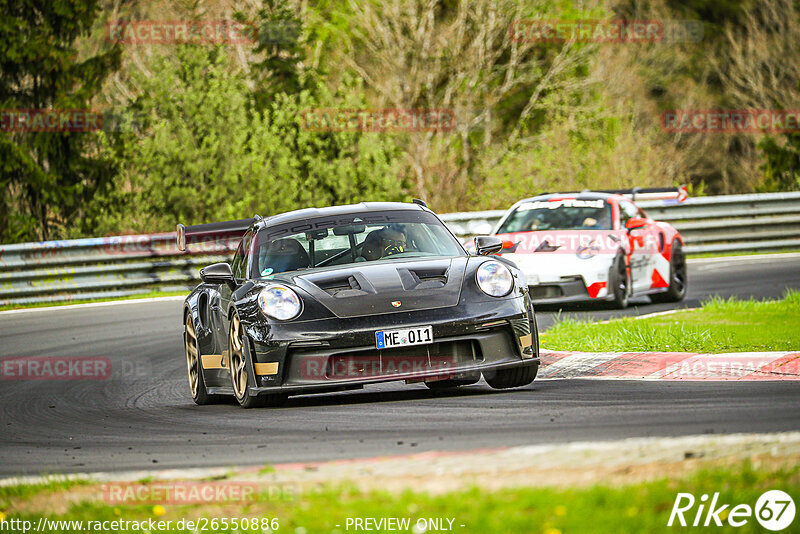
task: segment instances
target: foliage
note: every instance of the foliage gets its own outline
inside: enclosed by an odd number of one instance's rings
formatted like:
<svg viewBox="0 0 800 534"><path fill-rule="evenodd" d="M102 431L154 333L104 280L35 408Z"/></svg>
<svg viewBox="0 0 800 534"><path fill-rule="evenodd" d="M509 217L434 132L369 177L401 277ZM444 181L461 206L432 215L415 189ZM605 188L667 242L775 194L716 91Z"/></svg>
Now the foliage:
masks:
<svg viewBox="0 0 800 534"><path fill-rule="evenodd" d="M378 197L403 200L402 185L393 179L396 151L390 141L370 134L315 132L302 129L301 110L335 105L337 96L320 87L314 97L308 89L298 94L276 93L264 111L251 110L244 74L230 72L229 58L219 49L182 44L171 54L158 57L149 68L151 75L140 74L141 95L125 112L136 127L125 130L120 138L105 136L105 149L119 167L114 189L100 201L94 214L100 232L129 231L169 231L178 221L190 224L241 218L256 213L268 215L301 207L349 203ZM355 107L360 104L354 97L357 87L348 87L346 105Z"/></svg>
<svg viewBox="0 0 800 534"><path fill-rule="evenodd" d="M106 521L123 520L128 521L171 520L170 532L192 532L174 527L182 519L208 518L212 531L234 532L238 529L212 526L211 518L220 526L220 517L277 518L282 532L327 532L356 518L408 518L414 531L419 518L442 518L444 527L453 519L452 530L467 532L523 532L546 533L573 532L610 533L672 532L681 527L667 527L677 492L686 492L697 496L718 494L718 505L745 503L752 507L765 491L779 488L794 496L800 489L800 467L789 458L772 460L762 455L744 460L724 461L692 462L656 462L640 465L627 480L620 481L620 473L615 473L612 480L591 486L562 483L552 486L532 481L531 487L502 487L495 490L472 486L465 476L463 489L433 494L407 489L400 491L361 491L349 484L333 487L327 485L304 492L297 499L283 500L272 497L272 492L261 492L256 502L189 505L183 506L110 505L93 498L100 490L56 494L69 503L65 511L42 510L36 503L53 503L52 491L39 488L0 491L0 503L4 493L9 495L10 506L7 520L20 519L37 524L42 515L51 521ZM764 528L751 515L743 526L734 529L727 522L730 506L719 514L719 520L725 521L724 532L763 532ZM690 526L698 509L696 504L685 516ZM37 500L13 499L19 494L36 494ZM570 471L593 470L582 462ZM263 529L245 529L239 532L259 532ZM590 479L598 476L596 471L585 476ZM84 499L76 503L75 493ZM66 526L62 532L74 532ZM119 532L137 532L133 528Z"/></svg>
<svg viewBox="0 0 800 534"><path fill-rule="evenodd" d="M800 133L788 133L783 135L783 144L771 136L766 136L759 145L764 154L766 160L761 168L764 172L764 181L759 187L759 191L769 192L774 191L795 191L800 190Z"/></svg>
<svg viewBox="0 0 800 534"><path fill-rule="evenodd" d="M120 50L116 47L87 59L77 59L75 40L89 31L97 14L98 0L54 0L47 2L28 0L2 1L0 7L0 110L87 110L105 79L119 64ZM0 132L0 240L43 239L63 235L68 227L82 226L84 210L96 191L113 176L113 168L108 161L93 156L97 134L90 132L14 132L12 128Z"/></svg>

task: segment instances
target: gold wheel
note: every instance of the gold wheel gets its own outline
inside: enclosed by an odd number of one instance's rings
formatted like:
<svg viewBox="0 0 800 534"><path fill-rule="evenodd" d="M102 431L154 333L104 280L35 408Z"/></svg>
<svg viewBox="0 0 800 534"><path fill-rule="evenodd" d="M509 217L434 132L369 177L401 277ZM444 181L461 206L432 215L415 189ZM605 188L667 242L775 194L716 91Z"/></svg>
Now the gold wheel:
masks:
<svg viewBox="0 0 800 534"><path fill-rule="evenodd" d="M196 332L194 328L191 316L188 316L185 327L185 348L190 389L193 397L197 397L200 371L199 364L199 355Z"/></svg>
<svg viewBox="0 0 800 534"><path fill-rule="evenodd" d="M231 320L231 324L229 346L230 370L234 391L237 398L241 399L245 397L246 393L248 376L247 375L246 364L243 341L243 334L240 320L235 313Z"/></svg>

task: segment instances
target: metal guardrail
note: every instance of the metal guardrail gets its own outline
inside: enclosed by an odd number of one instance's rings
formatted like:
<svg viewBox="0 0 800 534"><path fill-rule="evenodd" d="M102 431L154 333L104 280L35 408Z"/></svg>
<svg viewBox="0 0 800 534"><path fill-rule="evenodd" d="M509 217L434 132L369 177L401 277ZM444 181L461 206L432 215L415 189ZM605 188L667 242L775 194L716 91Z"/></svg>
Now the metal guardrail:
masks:
<svg viewBox="0 0 800 534"><path fill-rule="evenodd" d="M155 291L184 291L199 282L199 267L219 261L227 261L235 248L236 243L229 240L201 242L190 252L182 252L177 249L175 232L161 234L122 236L4 245L0 245L0 305L66 301L70 300L128 296Z"/></svg>
<svg viewBox="0 0 800 534"><path fill-rule="evenodd" d="M105 297L121 297L159 290L164 291L187 290L199 281L198 269L204 265L229 258L237 244L229 240L203 242L191 247L191 254L177 250L174 232L161 234L126 236L0 245L0 305L64 301ZM670 221L684 236L687 254L720 253L742 251L764 251L800 248L800 192L690 198L681 204L650 201L637 203L654 219ZM476 212L442 214L442 218L459 238L491 233L506 210Z"/></svg>

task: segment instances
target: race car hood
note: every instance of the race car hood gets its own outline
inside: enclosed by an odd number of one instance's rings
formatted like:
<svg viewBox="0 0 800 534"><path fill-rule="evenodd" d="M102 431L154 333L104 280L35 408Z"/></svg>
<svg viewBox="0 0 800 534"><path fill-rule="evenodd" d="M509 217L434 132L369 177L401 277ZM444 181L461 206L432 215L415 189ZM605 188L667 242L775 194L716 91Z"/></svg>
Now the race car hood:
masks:
<svg viewBox="0 0 800 534"><path fill-rule="evenodd" d="M338 317L353 317L454 306L458 304L469 257L450 258L391 260L354 264L349 266L309 271L292 276L292 282Z"/></svg>

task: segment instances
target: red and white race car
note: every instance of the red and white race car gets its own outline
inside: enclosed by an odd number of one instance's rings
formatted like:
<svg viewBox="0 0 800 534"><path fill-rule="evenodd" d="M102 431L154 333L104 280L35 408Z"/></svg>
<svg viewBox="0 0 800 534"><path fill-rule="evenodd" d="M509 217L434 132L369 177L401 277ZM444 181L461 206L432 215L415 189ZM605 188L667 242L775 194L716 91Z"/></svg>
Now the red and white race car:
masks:
<svg viewBox="0 0 800 534"><path fill-rule="evenodd" d="M502 217L492 234L503 240L503 248L499 254L517 264L526 276L532 298L538 303L589 301L609 301L616 307L625 308L630 298L648 295L654 303L684 300L687 287L687 272L682 237L672 225L650 219L631 199L671 199L677 203L686 198L686 188L674 189L641 189L626 192L589 192L557 194L545 194L519 201Z"/></svg>

